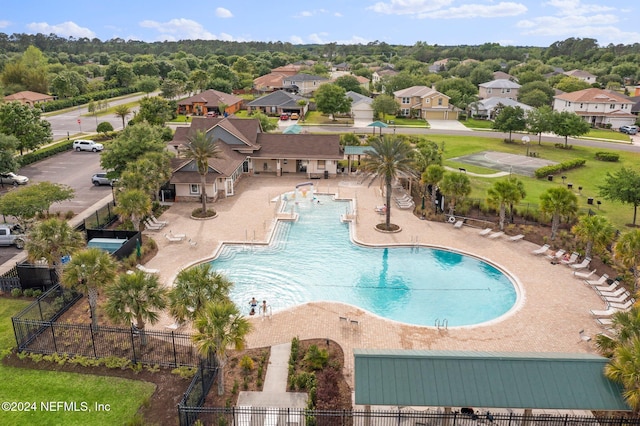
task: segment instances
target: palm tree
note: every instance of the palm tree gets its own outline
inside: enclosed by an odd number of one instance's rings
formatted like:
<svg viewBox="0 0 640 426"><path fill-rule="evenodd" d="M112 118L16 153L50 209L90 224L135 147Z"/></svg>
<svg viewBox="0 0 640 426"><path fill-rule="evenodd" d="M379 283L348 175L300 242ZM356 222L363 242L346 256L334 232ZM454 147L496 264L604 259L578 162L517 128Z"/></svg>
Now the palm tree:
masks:
<svg viewBox="0 0 640 426"><path fill-rule="evenodd" d="M579 218L577 225L572 226L572 231L576 238L585 244L585 257L591 257L593 250L600 251L605 249L613 240L615 236L615 230L613 226L606 217L597 215L586 215Z"/></svg>
<svg viewBox="0 0 640 426"><path fill-rule="evenodd" d="M222 154L212 136L201 130L197 130L196 132L188 137L188 149L185 154L186 158L194 160L197 166L198 172L201 177L201 182L202 192L201 196L202 202L202 214L206 216L207 210L206 176L209 169L209 159L221 158Z"/></svg>
<svg viewBox="0 0 640 426"><path fill-rule="evenodd" d="M131 114L131 111L129 107L125 104L120 104L122 105L119 105L114 108L114 112L116 116L122 118L123 128L124 129L126 125L125 122L126 117L130 114Z"/></svg>
<svg viewBox="0 0 640 426"><path fill-rule="evenodd" d="M154 325L159 320L158 311L164 309L167 304L167 291L160 284L158 278L155 274L147 274L142 271L136 271L132 274L121 274L116 283L108 287L106 291L107 300L105 311L110 318L117 323L133 324L135 320L135 327L140 331L141 343L146 345L146 337L144 331L146 321Z"/></svg>
<svg viewBox="0 0 640 426"><path fill-rule="evenodd" d="M577 202L577 198L575 194L567 189L560 187L555 187L549 189L540 195L541 202L540 207L541 211L546 214L551 215L552 219L551 228L551 239L554 240L559 227L561 217L563 216L569 218L574 217L578 209Z"/></svg>
<svg viewBox="0 0 640 426"><path fill-rule="evenodd" d="M169 310L172 316L179 322L187 320L193 321L208 301L215 301L220 302L229 300L228 295L233 283L227 279L224 275L212 270L210 263L205 263L186 269L179 271L174 283L174 287L169 293Z"/></svg>
<svg viewBox="0 0 640 426"><path fill-rule="evenodd" d="M523 195L515 181L511 179L504 180L495 182L488 190L488 201L491 205L495 205L499 206L499 222L500 230L504 230L504 225L506 214L506 204L512 205L520 201Z"/></svg>
<svg viewBox="0 0 640 426"><path fill-rule="evenodd" d="M421 179L425 186L431 185L431 202L436 212L437 212L436 196L437 192L437 185L442 179L445 173L445 168L438 164L430 164L426 169L424 173L422 174Z"/></svg>
<svg viewBox="0 0 640 426"><path fill-rule="evenodd" d="M245 336L250 332L252 327L248 320L241 315L236 305L229 301L214 302L210 300L197 315L195 323L196 333L192 336L192 340L200 353L205 357L215 355L219 367L218 380L218 395L224 395L224 368L227 362L227 349L232 346L237 350L242 350L245 346Z"/></svg>
<svg viewBox="0 0 640 426"><path fill-rule="evenodd" d="M384 180L386 200L386 210L385 229L389 230L391 226L390 219L392 182L401 174L412 175L414 162L411 158L412 147L409 144L393 136L385 135L383 137L373 138L370 142L370 149L365 150L366 157L363 160L361 166L364 172L372 173L376 177L380 176Z"/></svg>
<svg viewBox="0 0 640 426"><path fill-rule="evenodd" d="M148 194L141 190L137 189L131 189L118 193L117 202L118 203L114 210L118 214L124 217L129 217L135 230L140 231L140 221L151 212L151 200Z"/></svg>
<svg viewBox="0 0 640 426"><path fill-rule="evenodd" d="M627 232L620 237L614 246L614 258L624 266L632 270L634 275L634 292L637 291L640 278L640 229L634 229L634 230Z"/></svg>
<svg viewBox="0 0 640 426"><path fill-rule="evenodd" d="M610 379L616 382L621 383L624 388L623 396L628 405L636 412L640 407L640 338L636 335L623 345L620 345L615 348L612 360L605 367L604 373Z"/></svg>
<svg viewBox="0 0 640 426"><path fill-rule="evenodd" d="M62 278L63 285L77 290L88 296L90 311L93 329L97 327L97 318L96 309L99 289L107 286L113 282L116 276L117 267L114 258L107 252L98 248L88 248L74 254L70 262L65 268Z"/></svg>
<svg viewBox="0 0 640 426"><path fill-rule="evenodd" d="M44 258L50 267L54 267L58 278L62 278L62 268L61 257L71 254L85 245L85 240L82 234L71 227L66 221L56 218L52 218L38 223L30 230L25 247L30 262L35 262Z"/></svg>
<svg viewBox="0 0 640 426"><path fill-rule="evenodd" d="M611 337L605 334L598 334L596 338L596 345L602 354L609 358L613 357L617 347L625 344L629 341L634 338L640 337L640 307L634 306L628 311L621 311L617 312L612 315L612 328L615 332L615 337Z"/></svg>
<svg viewBox="0 0 640 426"><path fill-rule="evenodd" d="M449 205L449 214L453 216L456 203L471 193L471 184L467 175L462 173L446 173L441 181L440 188L442 192L450 198Z"/></svg>

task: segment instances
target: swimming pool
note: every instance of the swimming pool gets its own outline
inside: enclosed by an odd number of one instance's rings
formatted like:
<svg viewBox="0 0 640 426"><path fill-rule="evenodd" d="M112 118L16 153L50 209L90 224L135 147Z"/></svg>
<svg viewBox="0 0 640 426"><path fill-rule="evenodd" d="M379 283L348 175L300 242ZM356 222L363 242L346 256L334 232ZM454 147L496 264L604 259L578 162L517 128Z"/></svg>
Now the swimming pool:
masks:
<svg viewBox="0 0 640 426"><path fill-rule="evenodd" d="M336 301L356 306L376 315L403 323L426 326L446 323L449 327L473 325L496 319L510 310L515 304L517 297L516 289L510 279L497 268L479 259L452 251L421 247L372 248L355 245L350 241L348 224L340 222L340 215L348 211L350 204L344 201L333 201L329 196L319 196L321 203L317 205L306 199L296 203L289 201L286 210L294 209L299 215L298 222L278 222L270 245L224 245L216 259L211 261L213 268L223 273L234 283L230 297L243 311L248 312L248 302L253 296L260 301L267 300L274 312L312 301Z"/></svg>

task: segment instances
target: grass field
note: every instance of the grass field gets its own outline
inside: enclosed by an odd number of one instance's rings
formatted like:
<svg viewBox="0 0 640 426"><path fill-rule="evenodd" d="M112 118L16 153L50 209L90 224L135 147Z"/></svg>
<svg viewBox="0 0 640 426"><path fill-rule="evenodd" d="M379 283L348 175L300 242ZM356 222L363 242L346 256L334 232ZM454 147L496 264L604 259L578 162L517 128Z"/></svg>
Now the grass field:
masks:
<svg viewBox="0 0 640 426"><path fill-rule="evenodd" d="M5 425L48 424L81 425L104 425L125 424L132 419L142 404L151 397L155 389L155 384L116 378L50 371L33 370L9 367L0 364L0 402L30 403L31 411L0 411L0 424ZM0 348L16 346L10 317L28 305L27 301L0 298ZM66 411L63 406L58 406L58 402L75 403L78 410L85 408L81 403L86 403L87 411L72 411L69 403ZM45 411L44 407L53 405L59 411ZM96 409L96 404L104 404L101 411Z"/></svg>

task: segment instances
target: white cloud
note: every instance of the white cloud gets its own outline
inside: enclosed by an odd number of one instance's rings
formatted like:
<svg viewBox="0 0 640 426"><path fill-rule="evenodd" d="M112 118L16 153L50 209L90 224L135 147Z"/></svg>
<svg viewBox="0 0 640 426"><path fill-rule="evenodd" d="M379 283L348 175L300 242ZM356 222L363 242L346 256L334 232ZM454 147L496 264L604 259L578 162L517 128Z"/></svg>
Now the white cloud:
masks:
<svg viewBox="0 0 640 426"><path fill-rule="evenodd" d="M580 0L550 0L545 3L546 5L554 7L558 9L557 15L569 16L582 15L592 13L600 13L615 10L613 7L591 4L585 4Z"/></svg>
<svg viewBox="0 0 640 426"><path fill-rule="evenodd" d="M322 44L329 43L322 37L325 37L329 34L325 33L313 33L308 36L309 39L311 43L318 44Z"/></svg>
<svg viewBox="0 0 640 426"><path fill-rule="evenodd" d="M11 22L6 20L0 20L0 28L5 28L11 25Z"/></svg>
<svg viewBox="0 0 640 426"><path fill-rule="evenodd" d="M294 35L290 37L290 42L293 44L304 44L304 40L299 36Z"/></svg>
<svg viewBox="0 0 640 426"><path fill-rule="evenodd" d="M329 11L325 9L315 9L313 10L306 10L302 11L297 15L293 16L296 18L306 18L311 17L316 15L325 14L329 13Z"/></svg>
<svg viewBox="0 0 640 426"><path fill-rule="evenodd" d="M423 14L439 10L452 4L454 0L392 0L389 2L379 2L367 8L368 10L372 10L375 12L390 15L398 15Z"/></svg>
<svg viewBox="0 0 640 426"><path fill-rule="evenodd" d="M349 39L343 40L332 40L327 37L329 33L314 33L307 36L308 40L306 40L301 37L296 35L290 36L289 40L293 44L325 44L335 42L338 44L350 45L359 44L366 44L372 41L363 37L357 36L353 36Z"/></svg>
<svg viewBox="0 0 640 426"><path fill-rule="evenodd" d="M233 14L227 9L221 7L217 7L215 11L217 17L222 18L229 18L233 17Z"/></svg>
<svg viewBox="0 0 640 426"><path fill-rule="evenodd" d="M343 14L339 12L335 12L334 15L336 17L343 17Z"/></svg>
<svg viewBox="0 0 640 426"><path fill-rule="evenodd" d="M27 24L26 27L30 30L36 33L50 34L53 33L59 36L81 38L95 38L97 34L87 28L81 27L70 21L68 21L60 24L52 25L45 22Z"/></svg>
<svg viewBox="0 0 640 426"><path fill-rule="evenodd" d="M445 9L428 14L428 16L419 16L422 18L451 19L474 18L497 18L521 15L527 12L527 8L524 4L509 2L502 2L495 5L490 5L470 4L458 7Z"/></svg>
<svg viewBox="0 0 640 426"><path fill-rule="evenodd" d="M193 40L199 39L204 40L216 40L221 38L210 32L197 22L189 19L177 18L163 23L150 20L146 20L139 23L140 27L149 28L157 30L160 34L157 39L171 41L184 40L188 39Z"/></svg>
<svg viewBox="0 0 640 426"><path fill-rule="evenodd" d="M301 17L309 17L313 16L313 12L309 11L303 11L298 15Z"/></svg>

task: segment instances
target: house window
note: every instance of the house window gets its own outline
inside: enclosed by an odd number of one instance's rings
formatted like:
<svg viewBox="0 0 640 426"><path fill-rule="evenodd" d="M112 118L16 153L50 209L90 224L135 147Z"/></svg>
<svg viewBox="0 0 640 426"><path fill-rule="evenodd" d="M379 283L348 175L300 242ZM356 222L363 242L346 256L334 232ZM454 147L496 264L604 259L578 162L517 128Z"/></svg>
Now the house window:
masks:
<svg viewBox="0 0 640 426"><path fill-rule="evenodd" d="M610 109L614 109L615 108L615 104L610 104L609 107Z"/></svg>
<svg viewBox="0 0 640 426"><path fill-rule="evenodd" d="M190 184L190 194L195 195L199 195L200 193L200 185L196 184Z"/></svg>
<svg viewBox="0 0 640 426"><path fill-rule="evenodd" d="M401 110L401 115L404 116L409 116L409 109L405 108L404 108L402 109Z"/></svg>
<svg viewBox="0 0 640 426"><path fill-rule="evenodd" d="M408 97L403 97L402 100L402 104L409 104L410 102L410 98Z"/></svg>
<svg viewBox="0 0 640 426"><path fill-rule="evenodd" d="M511 91L511 89L509 88L504 88L503 90L502 88L502 93L504 94L512 92Z"/></svg>
<svg viewBox="0 0 640 426"><path fill-rule="evenodd" d="M430 104L430 100L432 99L428 98L427 98L423 101L425 101L425 104Z"/></svg>
<svg viewBox="0 0 640 426"><path fill-rule="evenodd" d="M317 168L320 170L324 170L325 168L325 160L318 160L317 163Z"/></svg>
<svg viewBox="0 0 640 426"><path fill-rule="evenodd" d="M580 103L580 107L578 108L582 109L583 107L583 103Z"/></svg>
<svg viewBox="0 0 640 426"><path fill-rule="evenodd" d="M492 93L492 89L491 88L487 88L487 93L490 94Z"/></svg>
<svg viewBox="0 0 640 426"><path fill-rule="evenodd" d="M442 98L438 98L438 106L442 106L443 104L443 100Z"/></svg>

